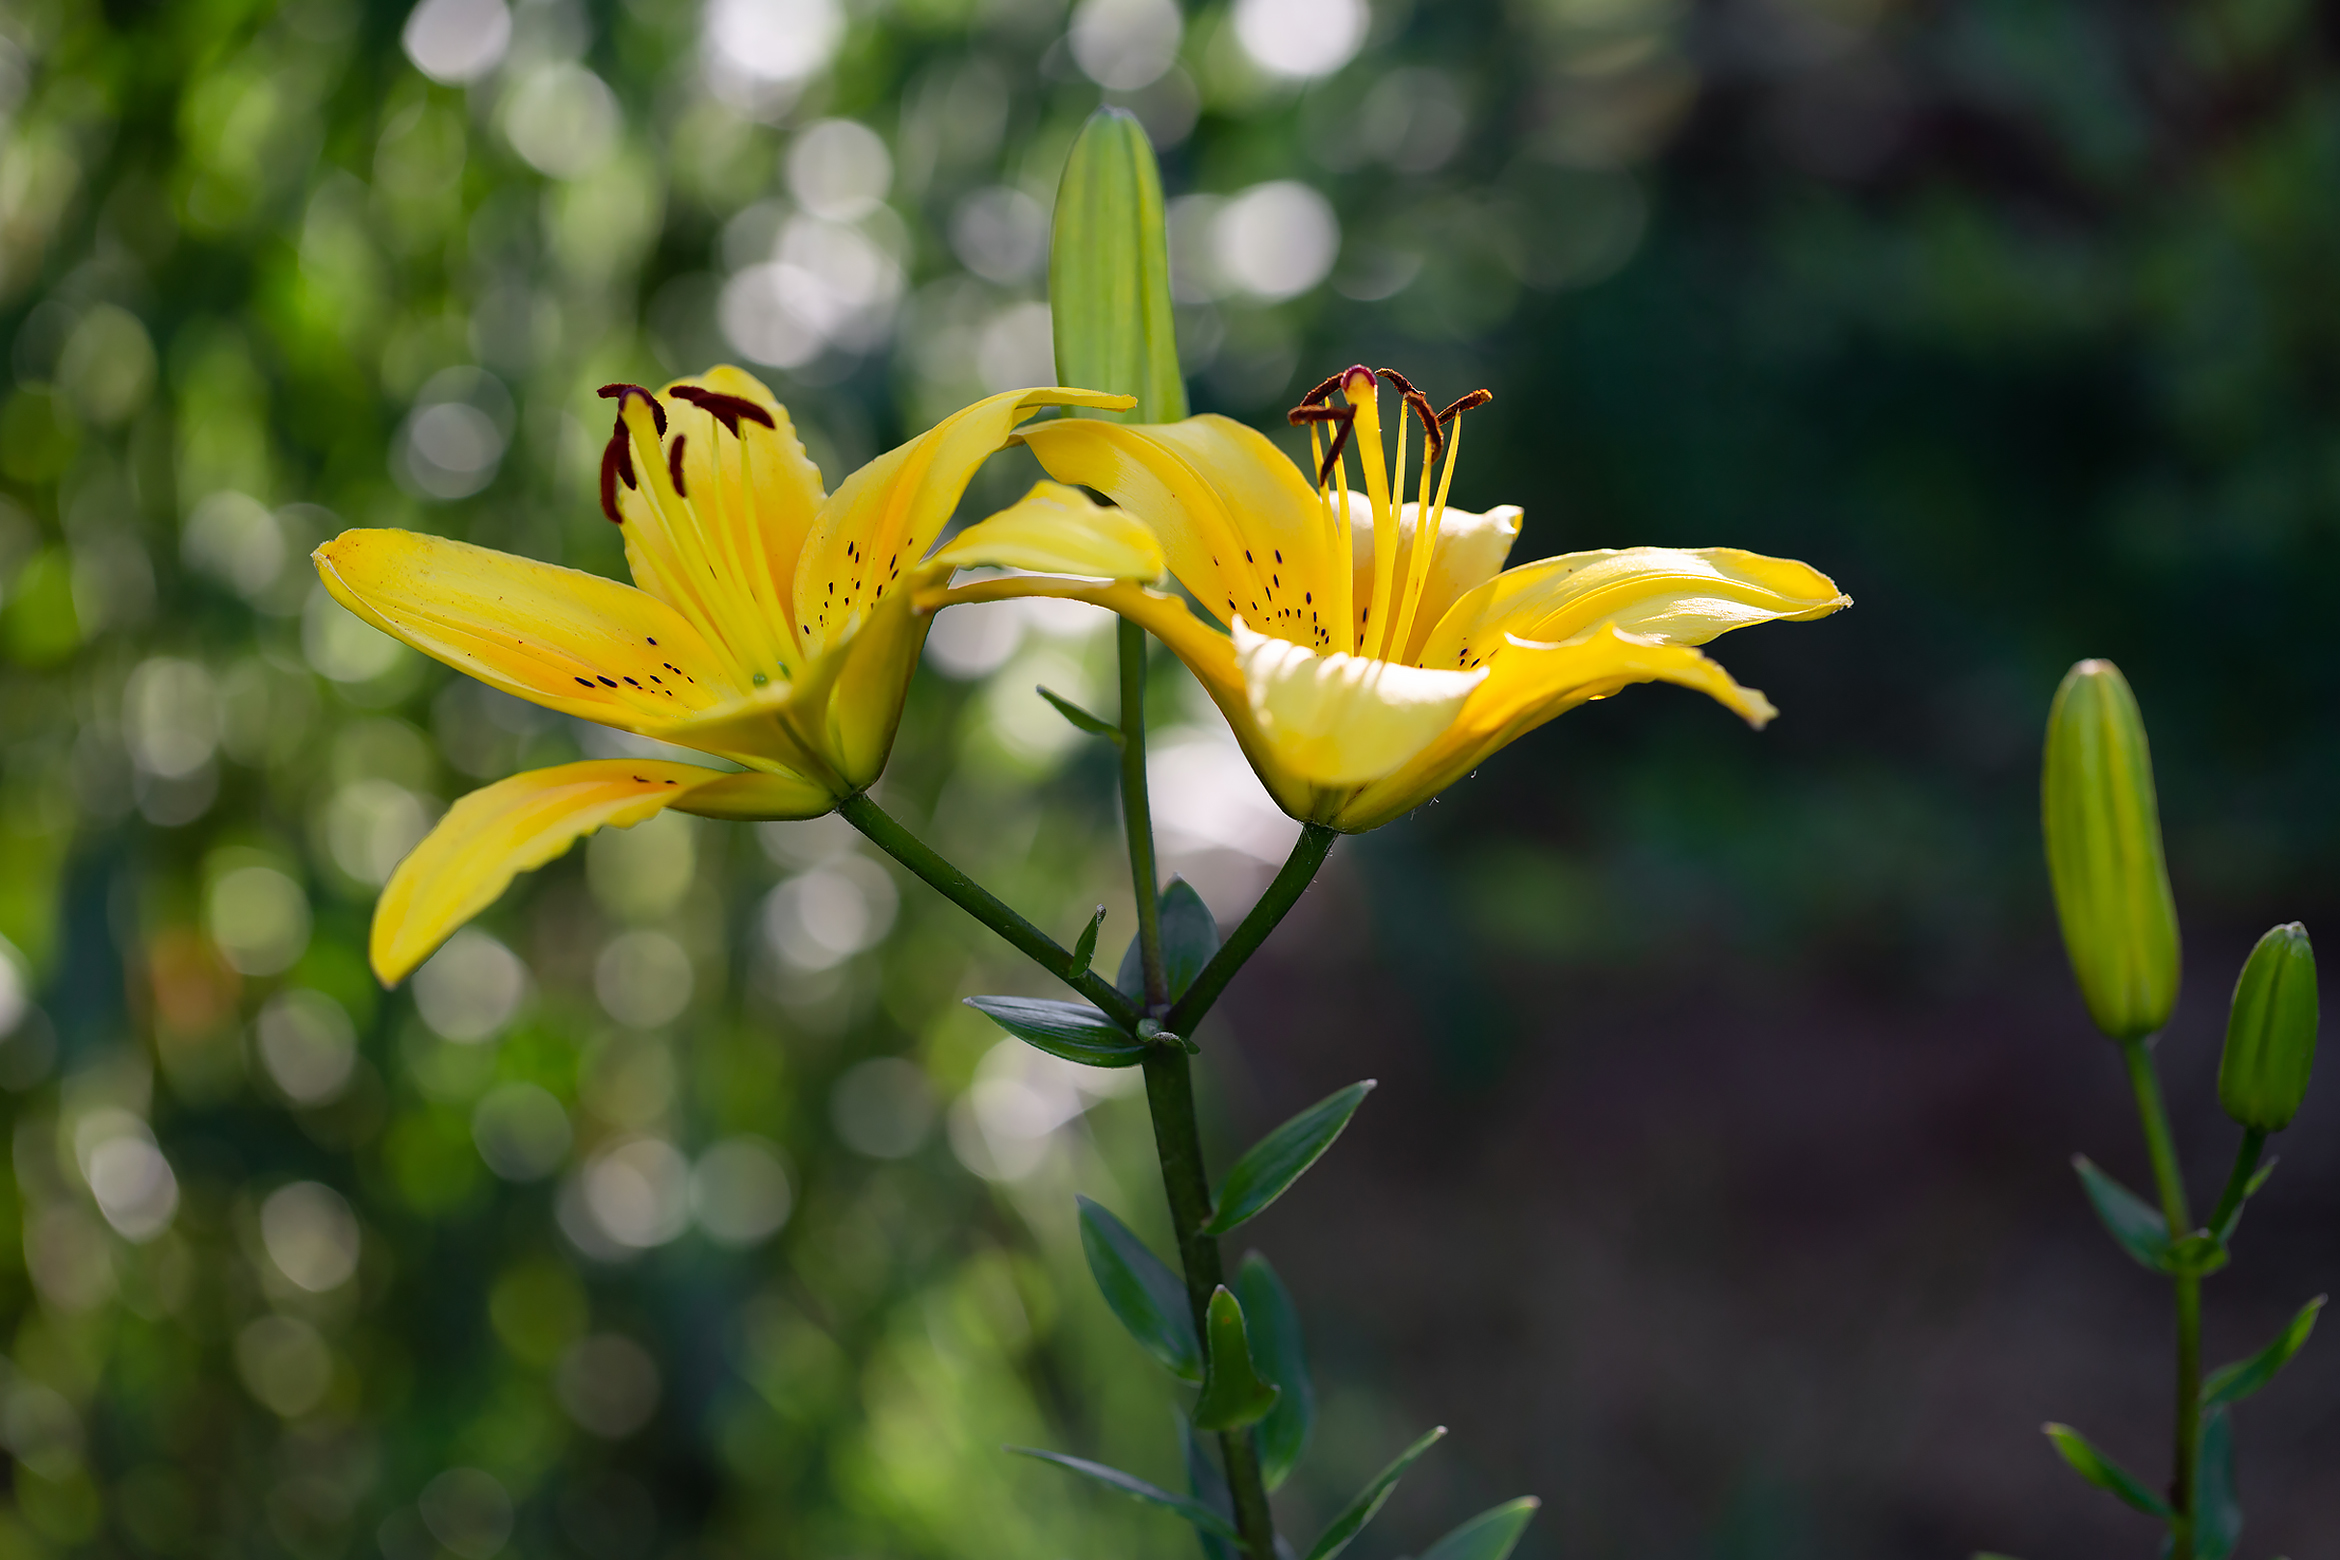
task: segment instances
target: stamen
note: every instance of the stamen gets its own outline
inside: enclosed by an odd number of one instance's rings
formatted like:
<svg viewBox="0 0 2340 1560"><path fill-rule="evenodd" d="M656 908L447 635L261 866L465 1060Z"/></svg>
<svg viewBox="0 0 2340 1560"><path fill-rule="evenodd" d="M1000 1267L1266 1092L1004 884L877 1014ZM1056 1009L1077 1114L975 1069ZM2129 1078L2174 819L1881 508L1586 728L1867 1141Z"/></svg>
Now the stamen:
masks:
<svg viewBox="0 0 2340 1560"><path fill-rule="evenodd" d="M678 433L670 447L669 458L669 467L672 483L678 498L687 499L684 476L684 452L686 436Z"/></svg>
<svg viewBox="0 0 2340 1560"><path fill-rule="evenodd" d="M1438 415L1438 421L1443 424L1451 421L1461 413L1472 410L1489 403L1493 399L1491 391L1482 388L1473 391L1458 399Z"/></svg>
<svg viewBox="0 0 2340 1560"><path fill-rule="evenodd" d="M637 395L643 399L653 415L655 429L661 437L665 434L667 427L666 415L656 396L642 386L629 383L612 383L601 387L597 394L602 398L613 398L618 401L619 421L622 427L624 406L627 395Z"/></svg>
<svg viewBox="0 0 2340 1560"><path fill-rule="evenodd" d="M765 408L746 398L709 390L698 386L678 385L670 393L677 398L698 406L719 420L729 432L738 437L740 420L754 421L770 430L776 427L775 420Z"/></svg>
<svg viewBox="0 0 2340 1560"><path fill-rule="evenodd" d="M1342 383L1349 371L1345 370L1327 378L1302 398L1300 405L1307 406L1324 402Z"/></svg>
<svg viewBox="0 0 2340 1560"><path fill-rule="evenodd" d="M1288 421L1293 425L1312 425L1312 445L1314 438L1313 424L1335 423L1339 425L1330 449L1320 464L1317 481L1320 488L1325 485L1334 466L1338 461L1352 432L1356 410L1352 407L1312 407L1304 404L1288 412Z"/></svg>
<svg viewBox="0 0 2340 1560"><path fill-rule="evenodd" d="M608 519L614 524L623 524L616 502L616 483L622 478L629 491L637 487L631 459L628 439L622 421L606 445L601 464L599 485L601 506Z"/></svg>

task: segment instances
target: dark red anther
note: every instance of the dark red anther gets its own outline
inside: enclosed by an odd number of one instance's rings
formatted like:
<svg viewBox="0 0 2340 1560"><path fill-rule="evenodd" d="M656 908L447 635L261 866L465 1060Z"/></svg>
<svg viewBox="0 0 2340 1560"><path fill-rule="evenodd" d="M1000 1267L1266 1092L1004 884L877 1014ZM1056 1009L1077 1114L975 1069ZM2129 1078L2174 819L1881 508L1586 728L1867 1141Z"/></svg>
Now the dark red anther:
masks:
<svg viewBox="0 0 2340 1560"><path fill-rule="evenodd" d="M663 437L667 427L666 415L656 396L642 386L628 383L612 383L601 387L597 394L602 398L612 398L618 401L619 423L622 428L625 400L628 395L639 395L645 402L653 415L655 430Z"/></svg>
<svg viewBox="0 0 2340 1560"><path fill-rule="evenodd" d="M684 455L685 435L678 433L669 449L669 468L673 486L678 497L687 499L684 480Z"/></svg>
<svg viewBox="0 0 2340 1560"><path fill-rule="evenodd" d="M1328 377L1301 399L1300 406L1311 406L1324 401L1338 388L1346 376L1346 371Z"/></svg>
<svg viewBox="0 0 2340 1560"><path fill-rule="evenodd" d="M1491 391L1483 388L1473 391L1458 399L1438 415L1437 420L1442 424L1452 421L1458 415L1489 403L1493 399Z"/></svg>
<svg viewBox="0 0 2340 1560"><path fill-rule="evenodd" d="M701 408L719 420L736 438L739 434L739 425L742 419L755 422L769 429L776 428L775 420L765 408L748 399L689 385L679 385L670 392L677 397Z"/></svg>
<svg viewBox="0 0 2340 1560"><path fill-rule="evenodd" d="M599 484L601 507L611 523L623 524L616 502L616 484L622 478L629 489L636 486L624 431L621 425L605 446L600 469Z"/></svg>

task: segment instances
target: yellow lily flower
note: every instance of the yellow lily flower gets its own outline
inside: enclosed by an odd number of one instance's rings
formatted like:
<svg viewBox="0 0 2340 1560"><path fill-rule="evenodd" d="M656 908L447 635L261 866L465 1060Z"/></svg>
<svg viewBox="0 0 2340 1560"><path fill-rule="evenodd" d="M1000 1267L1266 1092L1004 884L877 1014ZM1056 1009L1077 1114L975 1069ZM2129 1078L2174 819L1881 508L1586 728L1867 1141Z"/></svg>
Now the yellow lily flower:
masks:
<svg viewBox="0 0 2340 1560"><path fill-rule="evenodd" d="M977 467L1042 406L1127 408L1130 398L1062 387L989 396L859 469L829 495L778 400L750 374L722 366L654 393L633 384L604 387L619 411L601 466L601 504L623 531L632 585L451 540L399 530L347 530L314 554L325 588L355 615L452 667L542 706L729 760L738 770L633 759L585 761L509 777L462 798L393 873L376 908L369 954L378 977L394 984L501 893L516 873L542 865L600 826L630 826L668 807L715 818L798 819L819 816L871 784L883 769L931 615L915 598L969 564L1141 580L1159 578L1165 565L1154 535L1135 523L1105 527L1020 506L1014 516L969 528L929 555Z"/></svg>
<svg viewBox="0 0 2340 1560"><path fill-rule="evenodd" d="M1144 625L1185 661L1226 716L1267 789L1294 818L1360 833L1423 804L1506 744L1573 706L1655 679L1703 690L1760 728L1776 711L1694 647L1753 622L1817 619L1850 604L1830 579L1804 564L1738 550L1642 547L1572 553L1502 571L1521 519L1516 506L1474 515L1447 505L1462 414L1489 398L1477 391L1440 414L1395 371L1355 367L1324 382L1291 417L1309 426L1321 460L1313 482L1261 434L1217 415L1152 426L1066 418L1019 434L1053 477L1103 492L1159 534L1174 578L1229 631L1200 620L1181 598L1131 582L979 583L937 594L936 601L1046 592L1105 605ZM1385 446L1377 396L1385 376L1402 394L1393 461ZM1426 437L1416 500L1404 498L1409 415ZM1088 502L1067 488L1032 497L988 523L1008 524L1042 500L1061 512ZM1366 492L1347 490L1344 451L1354 435Z"/></svg>

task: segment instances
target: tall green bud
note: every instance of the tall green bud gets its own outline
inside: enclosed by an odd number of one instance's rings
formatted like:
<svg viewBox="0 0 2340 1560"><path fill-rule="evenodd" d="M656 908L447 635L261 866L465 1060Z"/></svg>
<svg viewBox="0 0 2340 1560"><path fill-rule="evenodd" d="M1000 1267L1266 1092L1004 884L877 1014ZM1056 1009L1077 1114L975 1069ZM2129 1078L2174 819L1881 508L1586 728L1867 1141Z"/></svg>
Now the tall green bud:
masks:
<svg viewBox="0 0 2340 1560"><path fill-rule="evenodd" d="M2118 669L2107 660L2077 662L2060 685L2049 714L2041 799L2047 859L2066 946L2087 1007L2100 1030L2116 1040L2133 1040L2155 1033L2167 1023L2179 986L2179 931L2164 856L2147 736L2135 698Z"/></svg>
<svg viewBox="0 0 2340 1560"><path fill-rule="evenodd" d="M1147 423L1177 421L1189 410L1176 350L1164 208L1158 164L1138 119L1123 109L1102 106L1089 120L1074 144L1059 188L1053 220L1049 291L1058 379L1063 385L1134 395L1139 404L1127 414L1093 411L1090 415Z"/></svg>
<svg viewBox="0 0 2340 1560"><path fill-rule="evenodd" d="M2262 937L2243 968L2234 994L2219 1075L2219 1094L2227 1114L2241 1126L2272 1132L2285 1128L2301 1106L2312 1069L2318 1028L2317 978L2312 948L2304 926L2295 922L2273 928Z"/></svg>

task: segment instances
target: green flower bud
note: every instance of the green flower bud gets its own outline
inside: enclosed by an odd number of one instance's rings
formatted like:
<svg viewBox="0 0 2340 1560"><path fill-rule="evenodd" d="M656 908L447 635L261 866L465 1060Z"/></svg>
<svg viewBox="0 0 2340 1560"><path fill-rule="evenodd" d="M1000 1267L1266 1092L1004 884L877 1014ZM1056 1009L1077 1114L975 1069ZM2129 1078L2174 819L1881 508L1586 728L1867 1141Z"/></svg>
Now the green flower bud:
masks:
<svg viewBox="0 0 2340 1560"><path fill-rule="evenodd" d="M2318 1022L2317 978L2310 940L2303 926L2297 922L2275 927L2263 936L2246 962L2235 989L2219 1076L2219 1095L2227 1114L2241 1126L2277 1132L2289 1124L2303 1100L2313 1063Z"/></svg>
<svg viewBox="0 0 2340 1560"><path fill-rule="evenodd" d="M1109 105L1094 112L1072 147L1060 185L1053 218L1049 293L1059 383L1134 396L1139 404L1127 413L1093 412L1110 420L1150 423L1177 421L1187 416L1188 404L1178 359L1169 279L1165 208L1156 158L1144 129L1130 112Z"/></svg>
<svg viewBox="0 0 2340 1560"><path fill-rule="evenodd" d="M2165 863L2147 737L2135 698L2118 669L2108 661L2085 659L2067 673L2050 710L2043 771L2042 812L2048 865L2066 947L2086 1004L2097 1027L2115 1040L2133 1040L2158 1032L2168 1021L2179 986L2179 932Z"/></svg>

